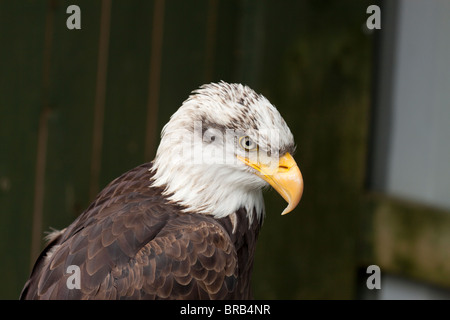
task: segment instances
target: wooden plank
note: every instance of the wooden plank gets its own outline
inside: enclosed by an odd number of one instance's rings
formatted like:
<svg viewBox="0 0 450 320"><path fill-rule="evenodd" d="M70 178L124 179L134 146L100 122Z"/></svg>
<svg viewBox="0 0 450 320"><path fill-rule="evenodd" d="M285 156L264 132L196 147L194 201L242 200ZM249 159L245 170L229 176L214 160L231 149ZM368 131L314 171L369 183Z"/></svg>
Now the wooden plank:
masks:
<svg viewBox="0 0 450 320"><path fill-rule="evenodd" d="M105 104L104 134L101 166L100 187L104 187L109 182L124 172L144 162L145 147L145 133L148 90L149 62L152 29L153 1L141 1L125 2L115 1L112 6L111 27L106 97Z"/></svg>
<svg viewBox="0 0 450 320"><path fill-rule="evenodd" d="M111 0L102 0L101 5L99 21L100 27L99 33L96 81L95 99L93 109L94 115L91 163L90 194L90 198L94 199L99 189L99 183L101 167L101 159L103 143L105 108L107 81L108 64L111 21Z"/></svg>
<svg viewBox="0 0 450 320"><path fill-rule="evenodd" d="M238 62L240 57L240 53L237 45L239 37L238 33L239 23L239 17L237 13L239 10L239 1L235 0L220 0L216 5L209 3L209 10L217 10L216 17L216 22L207 17L207 28L210 28L209 24L214 23L216 24L214 34L210 36L210 31L207 29L205 55L206 59L211 54L210 60L205 60L205 77L204 82L217 82L221 80L228 82L236 82L238 78L237 76ZM208 70L209 67L213 70Z"/></svg>
<svg viewBox="0 0 450 320"><path fill-rule="evenodd" d="M160 91L161 77L162 52L164 32L165 0L155 0L154 5L151 38L150 67L149 69L148 92L145 138L145 160L150 161L153 159L156 153L158 139L159 135L157 131L158 112Z"/></svg>
<svg viewBox="0 0 450 320"><path fill-rule="evenodd" d="M257 88L260 82L262 73L264 69L262 65L262 59L264 55L264 42L265 30L264 26L265 20L268 16L266 9L266 1L244 0L239 2L238 13L239 17L237 29L237 40L236 44L237 54L235 72L238 82L248 85L253 88Z"/></svg>
<svg viewBox="0 0 450 320"><path fill-rule="evenodd" d="M2 211L0 215L0 254L3 258L0 267L0 299L17 299L29 273L29 267L35 175L35 165L37 150L37 143L38 121L43 106L42 91L45 21L47 6L46 1L0 1L0 42L3 48L0 52L0 207Z"/></svg>
<svg viewBox="0 0 450 320"><path fill-rule="evenodd" d="M174 1L166 1L164 24L163 56L161 70L161 78L158 117L158 135L164 125L187 97L191 91L204 83L205 67L206 27L207 23L208 1L204 0L187 1L178 0Z"/></svg>
<svg viewBox="0 0 450 320"><path fill-rule="evenodd" d="M100 2L85 1L59 1L53 6L54 22L53 42L51 54L49 89L49 106L47 158L45 180L45 199L43 211L42 235L51 228L62 229L72 222L89 203L90 162L91 158L93 123L93 108L95 99L100 7ZM66 12L67 7L73 4L78 5L81 10L81 30L69 30L66 26L66 21L69 16Z"/></svg>

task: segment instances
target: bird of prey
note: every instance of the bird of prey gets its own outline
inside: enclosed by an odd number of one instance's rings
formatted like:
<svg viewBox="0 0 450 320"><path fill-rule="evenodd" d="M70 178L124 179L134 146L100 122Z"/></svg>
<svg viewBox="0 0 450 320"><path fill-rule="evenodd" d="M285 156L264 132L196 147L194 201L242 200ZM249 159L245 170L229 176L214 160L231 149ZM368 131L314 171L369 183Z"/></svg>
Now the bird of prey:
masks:
<svg viewBox="0 0 450 320"><path fill-rule="evenodd" d="M51 233L48 237L48 244L38 258L21 294L21 299L252 299L251 280L256 241L265 215L262 188L270 185L289 203L283 214L293 210L300 200L303 190L302 174L292 156L295 146L292 133L276 108L263 96L243 84L232 84L221 81L204 85L194 91L173 115L163 129L155 159L123 174L104 188L85 211L65 229Z"/></svg>

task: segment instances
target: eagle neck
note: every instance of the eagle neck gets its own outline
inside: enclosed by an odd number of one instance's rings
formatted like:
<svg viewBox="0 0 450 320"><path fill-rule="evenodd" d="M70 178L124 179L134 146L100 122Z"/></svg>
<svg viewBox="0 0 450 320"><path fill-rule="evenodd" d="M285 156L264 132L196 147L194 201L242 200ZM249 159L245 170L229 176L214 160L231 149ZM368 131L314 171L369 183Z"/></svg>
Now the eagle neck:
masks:
<svg viewBox="0 0 450 320"><path fill-rule="evenodd" d="M210 215L217 219L224 218L237 212L242 208L245 209L247 220L251 223L255 220L262 222L265 212L262 194L262 190L258 188L248 188L240 182L244 179L238 175L240 174L226 168L208 167L178 167L176 172L168 170L170 168L160 168L155 163L149 171L152 173L151 180L151 186L164 188L163 195L171 202L179 205L186 209L182 211Z"/></svg>

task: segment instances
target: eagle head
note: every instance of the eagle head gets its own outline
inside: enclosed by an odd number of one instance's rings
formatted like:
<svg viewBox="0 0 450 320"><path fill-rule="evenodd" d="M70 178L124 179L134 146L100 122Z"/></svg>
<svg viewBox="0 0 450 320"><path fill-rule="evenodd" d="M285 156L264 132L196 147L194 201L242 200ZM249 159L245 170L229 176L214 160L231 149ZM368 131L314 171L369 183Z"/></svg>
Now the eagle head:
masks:
<svg viewBox="0 0 450 320"><path fill-rule="evenodd" d="M264 217L264 204L262 196L262 189L270 184L289 204L282 214L292 211L300 200L303 190L303 181L301 173L292 156L295 146L293 135L277 109L263 96L257 93L247 86L222 82L202 85L198 90L193 91L189 97L173 115L162 131L160 144L151 170L154 171L152 186L164 187L164 193L170 200L183 206L187 212L194 212L212 215L219 219L235 212L240 208L245 208L249 219L252 220L255 213L259 221Z"/></svg>

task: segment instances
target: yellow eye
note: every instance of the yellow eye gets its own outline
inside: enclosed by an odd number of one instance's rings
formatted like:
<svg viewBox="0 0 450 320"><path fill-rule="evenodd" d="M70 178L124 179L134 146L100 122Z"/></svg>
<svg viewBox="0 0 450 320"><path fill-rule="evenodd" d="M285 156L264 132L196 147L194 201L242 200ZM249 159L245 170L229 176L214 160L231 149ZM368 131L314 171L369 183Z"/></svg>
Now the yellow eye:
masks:
<svg viewBox="0 0 450 320"><path fill-rule="evenodd" d="M252 151L257 149L258 147L258 145L247 136L244 136L239 138L239 144L244 150L248 151Z"/></svg>

